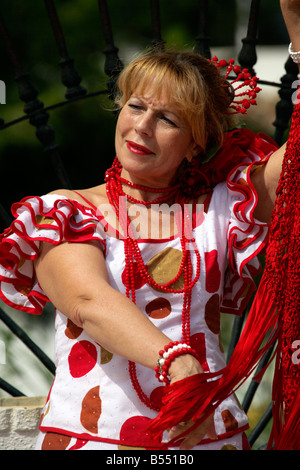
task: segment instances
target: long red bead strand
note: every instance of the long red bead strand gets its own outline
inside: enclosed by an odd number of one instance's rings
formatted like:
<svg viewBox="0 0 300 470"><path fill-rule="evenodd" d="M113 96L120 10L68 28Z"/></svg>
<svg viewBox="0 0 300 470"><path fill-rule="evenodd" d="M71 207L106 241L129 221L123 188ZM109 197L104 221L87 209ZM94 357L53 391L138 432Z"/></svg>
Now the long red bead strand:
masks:
<svg viewBox="0 0 300 470"><path fill-rule="evenodd" d="M195 240L192 235L192 223L190 215L185 209L184 203L188 203L187 199L182 197L179 184L170 188L149 188L145 186L137 185L124 179L120 176L122 167L116 158L113 165L106 173L106 190L109 202L115 211L125 236L124 242L125 272L126 296L136 303L134 271L133 272L134 260L137 264L139 272L143 278L150 286L161 290L167 293L183 293L182 324L182 334L183 342L190 345L190 315L192 292L192 288L198 280L200 275L200 255ZM136 240L131 226L131 222L127 212L123 206L120 210L120 196L125 197L131 202L149 206L167 201L175 195L175 202L181 205L183 211L179 214L175 214L176 225L179 232L182 250L182 260L177 275L171 280L164 284L159 284L151 277L143 260L138 244ZM129 361L129 374L133 387L141 401L148 407L158 412L160 407L146 396L142 389L137 377L135 362ZM165 195L155 199L146 203L129 196L123 191L122 183L132 188L150 192L162 193ZM184 280L184 287L180 289L176 289L171 287L183 274ZM196 257L196 271L193 280L193 272L191 258L191 246ZM189 236L185 236L187 231Z"/></svg>

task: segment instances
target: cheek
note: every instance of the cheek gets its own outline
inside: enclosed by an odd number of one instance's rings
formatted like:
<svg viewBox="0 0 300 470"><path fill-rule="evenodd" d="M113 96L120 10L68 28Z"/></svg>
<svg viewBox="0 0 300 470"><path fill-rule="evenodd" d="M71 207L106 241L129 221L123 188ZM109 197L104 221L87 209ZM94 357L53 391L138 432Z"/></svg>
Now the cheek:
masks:
<svg viewBox="0 0 300 470"><path fill-rule="evenodd" d="M166 142L164 147L165 153L173 157L174 161L181 163L189 154L190 150L190 142L189 140L184 138L185 137L180 137L175 139L167 141Z"/></svg>
<svg viewBox="0 0 300 470"><path fill-rule="evenodd" d="M120 135L118 125L117 125L115 133L115 150L117 154L118 154L120 146Z"/></svg>
<svg viewBox="0 0 300 470"><path fill-rule="evenodd" d="M133 137L134 133L135 126L135 122L134 117L123 108L120 113L119 116L116 127L116 134L115 139L116 145L118 142L118 145L123 145L125 140Z"/></svg>
<svg viewBox="0 0 300 470"><path fill-rule="evenodd" d="M123 137L126 133L126 127L128 126L125 126L126 122L126 118L125 120L122 115L121 116L122 110L121 112L118 119L115 132L115 141L116 151L118 146L118 148L119 148L122 142L122 139Z"/></svg>
<svg viewBox="0 0 300 470"><path fill-rule="evenodd" d="M130 125L130 117L127 112L125 108L122 108L120 112L118 118L116 127L116 131L122 134L124 131L124 129Z"/></svg>

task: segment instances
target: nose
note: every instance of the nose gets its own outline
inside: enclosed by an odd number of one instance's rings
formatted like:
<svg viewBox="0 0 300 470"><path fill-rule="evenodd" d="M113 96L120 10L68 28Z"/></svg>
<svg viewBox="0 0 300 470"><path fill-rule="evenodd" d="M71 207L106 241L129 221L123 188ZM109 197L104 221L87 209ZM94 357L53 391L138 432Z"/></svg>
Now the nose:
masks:
<svg viewBox="0 0 300 470"><path fill-rule="evenodd" d="M153 117L150 112L146 111L138 117L136 122L135 129L138 134L150 137L153 135Z"/></svg>

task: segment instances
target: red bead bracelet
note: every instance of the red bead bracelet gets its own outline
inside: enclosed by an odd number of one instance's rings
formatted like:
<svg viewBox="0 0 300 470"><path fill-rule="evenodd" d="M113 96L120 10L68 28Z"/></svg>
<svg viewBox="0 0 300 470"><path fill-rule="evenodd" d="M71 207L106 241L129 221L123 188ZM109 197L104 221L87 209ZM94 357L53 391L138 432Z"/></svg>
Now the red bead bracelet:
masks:
<svg viewBox="0 0 300 470"><path fill-rule="evenodd" d="M198 359L196 351L189 346L188 344L175 341L170 343L164 347L164 350L159 350L159 357L157 363L158 364L155 368L155 375L158 380L163 383L169 384L170 380L168 375L169 368L173 360L177 357L184 354L190 354Z"/></svg>

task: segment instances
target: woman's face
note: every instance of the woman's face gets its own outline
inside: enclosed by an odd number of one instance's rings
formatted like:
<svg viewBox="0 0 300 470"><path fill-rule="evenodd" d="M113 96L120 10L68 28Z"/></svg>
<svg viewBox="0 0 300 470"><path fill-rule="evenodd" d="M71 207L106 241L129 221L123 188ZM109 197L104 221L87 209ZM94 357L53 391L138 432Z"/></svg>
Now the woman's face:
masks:
<svg viewBox="0 0 300 470"><path fill-rule="evenodd" d="M134 183L155 187L166 187L176 182L177 170L185 158L189 160L198 153L199 149L193 140L191 130L175 107L166 100L166 94L163 90L159 99L154 93L150 91L140 95L136 93L131 96L122 109L118 119L115 142L117 156L123 168L122 175Z"/></svg>

